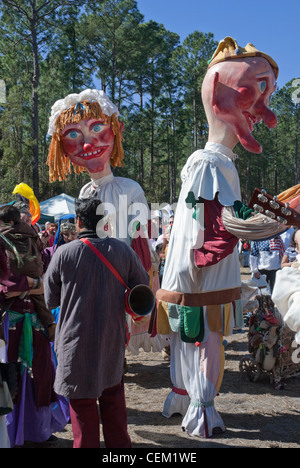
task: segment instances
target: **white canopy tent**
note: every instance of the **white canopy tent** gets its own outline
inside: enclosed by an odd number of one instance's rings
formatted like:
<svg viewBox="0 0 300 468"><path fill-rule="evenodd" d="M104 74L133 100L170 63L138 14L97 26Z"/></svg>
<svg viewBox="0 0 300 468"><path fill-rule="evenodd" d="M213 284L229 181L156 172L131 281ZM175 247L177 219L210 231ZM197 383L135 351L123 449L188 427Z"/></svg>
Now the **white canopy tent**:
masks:
<svg viewBox="0 0 300 468"><path fill-rule="evenodd" d="M63 193L55 197L49 199L40 203L41 214L48 216L53 217L56 222L63 216L70 214L75 214L75 198L72 197L64 193Z"/></svg>

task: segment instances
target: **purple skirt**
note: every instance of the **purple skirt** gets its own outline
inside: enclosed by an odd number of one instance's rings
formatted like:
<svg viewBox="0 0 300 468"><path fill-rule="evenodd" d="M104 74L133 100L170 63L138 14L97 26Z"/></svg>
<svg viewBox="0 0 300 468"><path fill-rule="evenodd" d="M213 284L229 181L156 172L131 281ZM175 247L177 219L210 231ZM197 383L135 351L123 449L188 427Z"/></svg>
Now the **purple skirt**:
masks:
<svg viewBox="0 0 300 468"><path fill-rule="evenodd" d="M25 441L29 441L37 443L45 442L55 432L61 432L68 422L70 417L68 400L63 397L54 394L53 388L56 366L55 354L53 349L53 345L46 340L43 345L50 348L45 350L50 359L51 370L47 380L51 387L46 390L48 398L44 399L45 395L42 398L37 383L39 380L38 369L35 368L36 380L30 376L28 372L24 371L21 377L18 395L15 402L13 412L6 416L7 426L11 447L23 445ZM8 343L8 357L11 357L9 346L9 335L13 336L15 329L12 334L8 332L9 324L8 315L5 316L5 336ZM43 332L34 330L34 334L43 334ZM33 357L37 351L33 349ZM36 395L38 395L39 403L37 402ZM43 400L45 404L41 404ZM42 391L43 395L46 392Z"/></svg>

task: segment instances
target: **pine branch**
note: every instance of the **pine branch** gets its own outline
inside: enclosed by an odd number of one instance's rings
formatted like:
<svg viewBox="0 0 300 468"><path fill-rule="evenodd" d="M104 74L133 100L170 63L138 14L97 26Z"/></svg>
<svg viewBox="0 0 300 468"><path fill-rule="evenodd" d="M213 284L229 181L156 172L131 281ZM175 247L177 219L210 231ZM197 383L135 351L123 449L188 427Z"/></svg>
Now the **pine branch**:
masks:
<svg viewBox="0 0 300 468"><path fill-rule="evenodd" d="M12 8L16 11L20 13L25 16L28 20L30 20L30 16L28 15L27 11L20 7L17 2L16 2L12 0L2 0L4 4L11 7Z"/></svg>

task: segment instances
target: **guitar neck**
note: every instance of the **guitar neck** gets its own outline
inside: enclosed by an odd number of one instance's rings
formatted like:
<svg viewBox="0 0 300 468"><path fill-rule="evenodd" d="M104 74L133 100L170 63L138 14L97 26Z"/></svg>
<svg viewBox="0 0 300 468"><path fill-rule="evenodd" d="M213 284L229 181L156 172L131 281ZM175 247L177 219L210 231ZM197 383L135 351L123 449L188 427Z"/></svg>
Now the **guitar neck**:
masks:
<svg viewBox="0 0 300 468"><path fill-rule="evenodd" d="M290 207L288 203L283 203L279 201L276 196L272 196L268 194L265 190L261 190L256 188L253 193L248 206L253 209L255 213L259 213L275 221L288 227L293 225L300 228L300 216L295 210Z"/></svg>

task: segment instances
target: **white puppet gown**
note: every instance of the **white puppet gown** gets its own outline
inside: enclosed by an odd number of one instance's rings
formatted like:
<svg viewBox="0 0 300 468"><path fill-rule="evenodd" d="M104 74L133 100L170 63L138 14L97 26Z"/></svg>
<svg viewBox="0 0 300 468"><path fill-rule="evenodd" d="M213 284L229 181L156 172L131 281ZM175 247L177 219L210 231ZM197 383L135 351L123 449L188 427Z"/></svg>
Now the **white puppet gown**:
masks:
<svg viewBox="0 0 300 468"><path fill-rule="evenodd" d="M241 281L237 241L237 236L248 238L260 238L265 230L270 232L264 236L274 235L274 223L266 222L266 226L258 215L259 226L255 224L255 217L246 222L236 219L233 212L234 202L241 199L239 178L234 163L235 155L230 149L220 144L207 143L204 150L197 151L191 155L182 171L182 186L170 240L161 289L157 292L158 306L158 333L163 314L167 315L169 321L171 337L171 375L173 387L165 402L163 416L169 417L176 413L184 415L182 426L185 431L191 435L210 437L215 427L225 431L224 424L214 405L223 377L224 365L224 354L223 337L231 334L234 327L243 327L242 305L240 297ZM208 220L201 216L201 200L207 205L213 207L213 202L219 211L216 215L218 221L214 227L218 231L216 242L204 243L209 221L215 223L212 217ZM195 249L206 266L199 267L195 264ZM198 200L198 217L188 202ZM228 239L223 246L220 231ZM255 235L250 237L253 229ZM230 232L232 237L228 238Z"/></svg>
<svg viewBox="0 0 300 468"><path fill-rule="evenodd" d="M109 235L124 242L130 247L137 222L144 226L146 231L150 217L150 211L145 196L144 191L138 183L128 178L115 177L112 173L95 181L92 180L83 187L80 192L79 197L84 199L97 195L104 205L105 211L105 217L102 224L108 223L111 230ZM134 323L128 315L128 324L130 332L130 338L127 348L132 354L137 355L142 348L145 352L156 352L161 351L168 342L165 337L160 336L152 337L148 334L148 330L150 317L143 319L143 321ZM151 276L151 286L154 294L159 286L158 274ZM148 247L151 253L152 248L148 238ZM143 262L142 256L144 252L137 252Z"/></svg>

